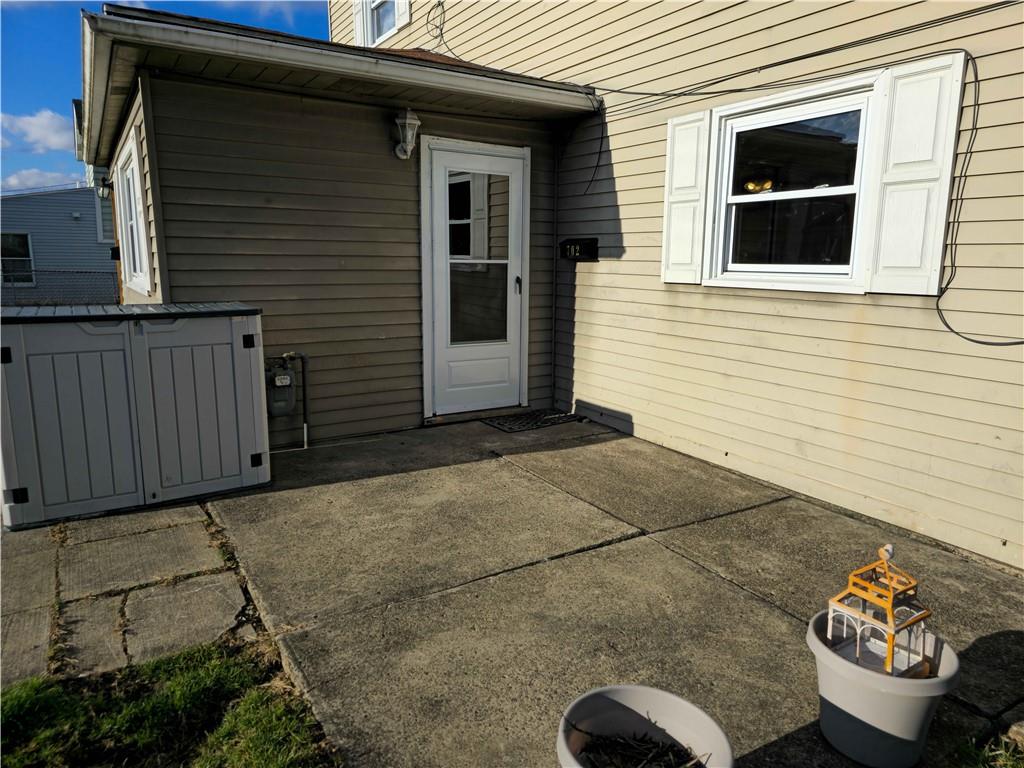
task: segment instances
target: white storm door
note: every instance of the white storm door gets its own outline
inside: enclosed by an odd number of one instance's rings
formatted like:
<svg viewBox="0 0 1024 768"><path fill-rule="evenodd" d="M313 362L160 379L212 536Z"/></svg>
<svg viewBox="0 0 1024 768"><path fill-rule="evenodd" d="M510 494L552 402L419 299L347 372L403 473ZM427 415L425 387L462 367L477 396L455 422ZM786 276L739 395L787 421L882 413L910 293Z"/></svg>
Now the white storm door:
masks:
<svg viewBox="0 0 1024 768"><path fill-rule="evenodd" d="M437 415L521 405L522 364L524 263L524 158L435 150L431 152L431 249L433 260L433 412Z"/></svg>

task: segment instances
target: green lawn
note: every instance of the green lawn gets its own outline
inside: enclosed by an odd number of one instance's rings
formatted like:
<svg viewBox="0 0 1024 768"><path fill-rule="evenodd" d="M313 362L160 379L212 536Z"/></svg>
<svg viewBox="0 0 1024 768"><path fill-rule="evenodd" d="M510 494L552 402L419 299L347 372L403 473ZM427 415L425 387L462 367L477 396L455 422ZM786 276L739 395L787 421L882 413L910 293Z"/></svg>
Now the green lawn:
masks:
<svg viewBox="0 0 1024 768"><path fill-rule="evenodd" d="M323 743L321 731L304 701L293 693L281 673L277 656L267 645L253 643L245 645L217 644L199 646L177 654L96 678L60 680L51 678L32 678L5 689L0 700L0 743L4 768L27 766L193 766L197 768L240 768L259 765L271 768L324 768L342 763Z"/></svg>

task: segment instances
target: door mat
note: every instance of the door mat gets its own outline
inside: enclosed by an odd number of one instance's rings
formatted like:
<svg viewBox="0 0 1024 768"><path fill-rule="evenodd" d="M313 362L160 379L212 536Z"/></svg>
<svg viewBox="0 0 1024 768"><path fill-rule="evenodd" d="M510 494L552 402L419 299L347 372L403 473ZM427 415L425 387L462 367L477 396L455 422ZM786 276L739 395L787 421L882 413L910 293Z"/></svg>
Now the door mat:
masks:
<svg viewBox="0 0 1024 768"><path fill-rule="evenodd" d="M583 421L582 417L573 414L561 412L551 409L547 409L482 419L482 422L506 432L518 432L542 428L575 421Z"/></svg>

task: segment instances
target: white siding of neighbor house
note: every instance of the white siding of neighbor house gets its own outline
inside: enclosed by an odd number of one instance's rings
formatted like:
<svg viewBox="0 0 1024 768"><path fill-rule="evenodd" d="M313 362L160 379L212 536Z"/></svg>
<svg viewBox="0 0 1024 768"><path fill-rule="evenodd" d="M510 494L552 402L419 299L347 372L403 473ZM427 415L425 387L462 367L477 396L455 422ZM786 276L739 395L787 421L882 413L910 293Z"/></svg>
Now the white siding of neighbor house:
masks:
<svg viewBox="0 0 1024 768"><path fill-rule="evenodd" d="M6 302L13 294L19 303L114 303L117 299L115 264L110 257L111 242L102 242L103 232L98 232L97 197L94 189L86 187L34 193L5 195L0 202L0 228L5 233L27 233L30 237L35 284L31 287L19 284L2 286ZM110 220L110 201L101 201L100 215Z"/></svg>
<svg viewBox="0 0 1024 768"><path fill-rule="evenodd" d="M601 262L559 266L556 400L648 439L1012 564L1024 565L1024 491L1022 487L1022 348L971 345L942 328L930 297L888 295L845 295L663 284L660 275L666 121L671 117L750 98L741 94L682 98L609 118L603 141L601 121L592 119L577 128L560 163L558 236L600 236ZM748 86L774 79L815 77L960 47L976 56L980 74L980 123L966 187L957 247L960 270L943 303L950 321L964 332L1007 340L1024 332L1024 28L1020 4L947 23L940 18L986 5L969 3L494 2L448 3L445 39L454 53L472 62L555 79L661 93L922 23L931 24L916 31L726 81L719 89ZM392 47L435 47L424 25L431 0L413 0L411 25L387 42ZM330 3L334 40L351 43L350 15L345 0ZM638 97L605 93L609 110ZM586 190L603 144L594 183Z"/></svg>
<svg viewBox="0 0 1024 768"><path fill-rule="evenodd" d="M311 439L318 440L418 426L423 422L418 158L403 162L394 156L394 110L252 89L155 78L151 80L153 142L158 161L170 296L177 302L242 301L263 309L264 352L269 356L300 350L310 357ZM530 281L529 399L540 408L552 404L552 313L553 157L546 128L532 123L471 120L421 113L422 133L532 148ZM270 420L274 446L302 441L298 416Z"/></svg>

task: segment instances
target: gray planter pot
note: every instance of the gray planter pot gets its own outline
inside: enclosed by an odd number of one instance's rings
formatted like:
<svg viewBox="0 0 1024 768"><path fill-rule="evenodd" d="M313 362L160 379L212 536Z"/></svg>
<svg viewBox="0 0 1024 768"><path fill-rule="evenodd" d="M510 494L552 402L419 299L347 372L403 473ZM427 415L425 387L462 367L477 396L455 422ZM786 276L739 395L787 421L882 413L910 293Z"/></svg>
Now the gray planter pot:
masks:
<svg viewBox="0 0 1024 768"><path fill-rule="evenodd" d="M599 735L622 735L643 734L662 739L667 736L686 746L699 757L705 758L707 768L733 768L733 758L729 741L719 725L702 710L684 699L662 690L644 686L612 686L590 690L569 705L559 724L556 748L561 768L583 768L576 755L587 738L577 728Z"/></svg>
<svg viewBox="0 0 1024 768"><path fill-rule="evenodd" d="M919 761L924 748L930 723L941 697L955 688L959 677L959 662L954 650L941 643L937 675L931 678L917 679L894 677L869 670L843 658L829 648L826 643L827 611L822 611L812 618L806 634L806 641L816 659L820 705L820 724L823 734L835 748L850 758L873 768L909 768Z"/></svg>

